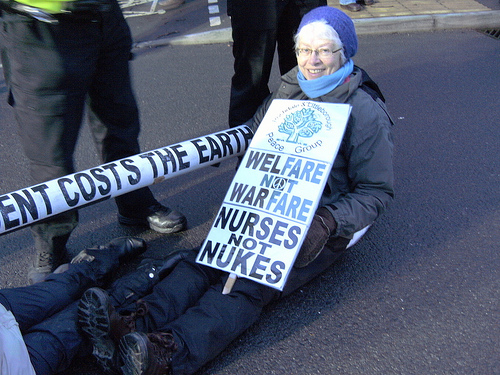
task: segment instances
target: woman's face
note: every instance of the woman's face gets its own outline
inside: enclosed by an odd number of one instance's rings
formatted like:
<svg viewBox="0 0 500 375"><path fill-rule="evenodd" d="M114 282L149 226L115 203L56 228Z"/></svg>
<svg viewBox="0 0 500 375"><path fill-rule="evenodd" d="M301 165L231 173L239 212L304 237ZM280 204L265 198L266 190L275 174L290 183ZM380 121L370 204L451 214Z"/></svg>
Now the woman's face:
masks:
<svg viewBox="0 0 500 375"><path fill-rule="evenodd" d="M341 54L339 49L331 40L323 39L317 39L312 36L306 35L300 39L297 48L297 61L299 69L307 80L311 80L334 73L336 71L341 67Z"/></svg>

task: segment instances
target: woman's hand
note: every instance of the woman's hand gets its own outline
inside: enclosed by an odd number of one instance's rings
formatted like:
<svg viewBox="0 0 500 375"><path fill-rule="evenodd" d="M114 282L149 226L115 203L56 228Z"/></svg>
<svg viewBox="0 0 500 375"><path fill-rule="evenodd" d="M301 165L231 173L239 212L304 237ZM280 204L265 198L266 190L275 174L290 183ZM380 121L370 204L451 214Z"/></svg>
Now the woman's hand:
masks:
<svg viewBox="0 0 500 375"><path fill-rule="evenodd" d="M325 207L321 207L316 212L308 232L300 250L299 254L295 260L294 267L299 268L305 267L313 261L320 254L331 235L331 234L335 232L337 225L333 217Z"/></svg>

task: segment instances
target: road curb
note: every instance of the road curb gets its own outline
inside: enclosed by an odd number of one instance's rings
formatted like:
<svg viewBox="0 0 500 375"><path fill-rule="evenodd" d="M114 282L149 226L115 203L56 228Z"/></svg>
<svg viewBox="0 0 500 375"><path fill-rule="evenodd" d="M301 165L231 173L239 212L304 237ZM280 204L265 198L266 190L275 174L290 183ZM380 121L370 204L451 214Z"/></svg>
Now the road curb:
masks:
<svg viewBox="0 0 500 375"><path fill-rule="evenodd" d="M357 34L362 35L396 33L453 29L481 29L500 28L500 11L482 11L480 12L456 13L428 15L385 17L353 20L356 28ZM138 49L169 45L190 45L209 44L228 43L232 42L231 28L227 28L174 37L135 43L133 47Z"/></svg>
<svg viewBox="0 0 500 375"><path fill-rule="evenodd" d="M411 32L424 31L430 31L452 29L481 29L496 28L500 27L500 11L482 11L480 12L458 13L410 16L386 17L354 20L355 27L358 35Z"/></svg>

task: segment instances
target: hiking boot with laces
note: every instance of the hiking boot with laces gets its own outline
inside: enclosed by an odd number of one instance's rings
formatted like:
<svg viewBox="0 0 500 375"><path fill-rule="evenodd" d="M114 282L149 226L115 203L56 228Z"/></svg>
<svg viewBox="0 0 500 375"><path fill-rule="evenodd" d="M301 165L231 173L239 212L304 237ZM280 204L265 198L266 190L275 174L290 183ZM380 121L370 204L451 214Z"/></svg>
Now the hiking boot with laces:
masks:
<svg viewBox="0 0 500 375"><path fill-rule="evenodd" d="M172 354L177 350L177 346L171 333L152 333L146 334L139 332L134 332L124 336L120 342L120 355L123 364L121 368L124 375L168 375L172 374L172 368L171 364L172 358Z"/></svg>
<svg viewBox="0 0 500 375"><path fill-rule="evenodd" d="M131 332L135 331L135 320L138 316L142 316L147 313L147 309L144 303L138 302L137 311L125 316L118 314L110 302L109 295L103 290L99 288L90 288L85 292L80 300L78 307L78 318L80 327L89 338L92 343L93 349L93 354L101 368L107 372L114 373L119 369L119 358L116 344L117 345L122 337Z"/></svg>
<svg viewBox="0 0 500 375"><path fill-rule="evenodd" d="M59 266L66 261L66 244L72 231L77 225L78 219L78 215L76 211L69 211L42 222L32 225L30 229L34 240L35 248L35 252L32 265L28 271L28 283L33 284L42 281Z"/></svg>
<svg viewBox="0 0 500 375"><path fill-rule="evenodd" d="M28 274L28 283L31 285L46 280L47 276L51 274L55 266L61 262L54 260L54 253L51 251L41 250L39 251L37 250L34 257L33 266L29 269Z"/></svg>

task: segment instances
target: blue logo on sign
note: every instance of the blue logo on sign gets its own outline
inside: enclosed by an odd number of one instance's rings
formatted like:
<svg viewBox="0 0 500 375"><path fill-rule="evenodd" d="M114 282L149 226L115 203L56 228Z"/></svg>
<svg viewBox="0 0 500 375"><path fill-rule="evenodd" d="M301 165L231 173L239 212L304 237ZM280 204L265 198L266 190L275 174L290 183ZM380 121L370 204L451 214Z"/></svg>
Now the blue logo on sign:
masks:
<svg viewBox="0 0 500 375"><path fill-rule="evenodd" d="M286 116L283 122L278 127L278 131L289 135L285 142L294 143L298 143L300 138L310 138L322 128L321 122L317 120L314 114L314 110L309 108L304 108Z"/></svg>

